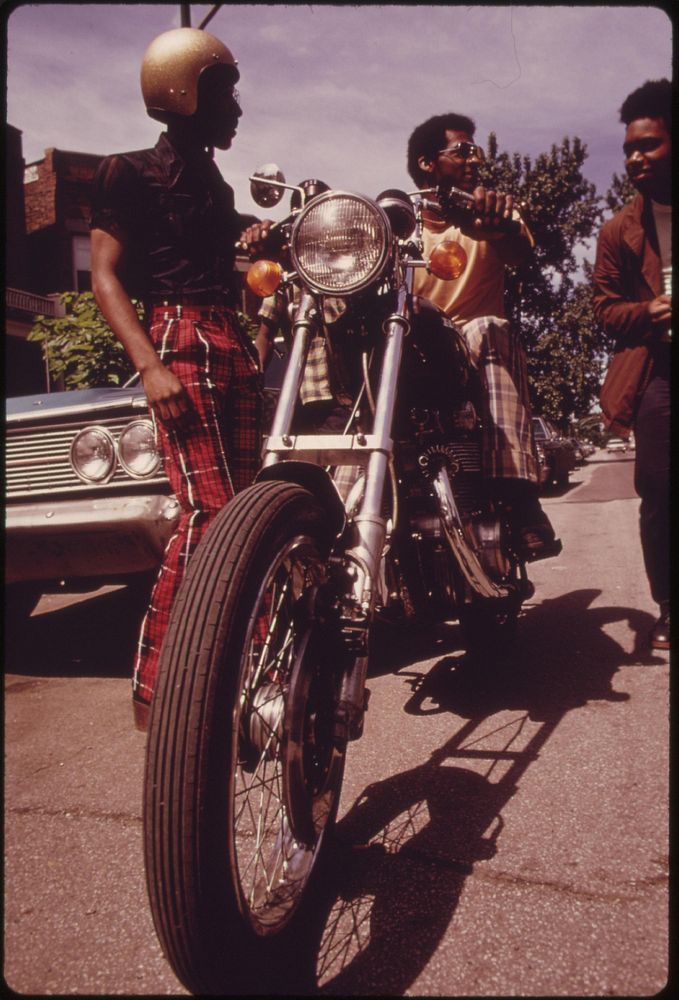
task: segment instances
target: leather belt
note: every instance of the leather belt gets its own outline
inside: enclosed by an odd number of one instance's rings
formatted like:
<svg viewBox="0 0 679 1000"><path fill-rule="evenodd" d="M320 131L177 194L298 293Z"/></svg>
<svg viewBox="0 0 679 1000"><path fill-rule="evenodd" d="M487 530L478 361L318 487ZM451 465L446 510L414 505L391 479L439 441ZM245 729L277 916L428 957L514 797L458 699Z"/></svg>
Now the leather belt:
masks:
<svg viewBox="0 0 679 1000"><path fill-rule="evenodd" d="M152 308L155 318L160 314L164 320L176 319L200 320L218 322L231 318L234 312L233 308L225 306L215 306L186 303L176 303L165 302L154 304Z"/></svg>

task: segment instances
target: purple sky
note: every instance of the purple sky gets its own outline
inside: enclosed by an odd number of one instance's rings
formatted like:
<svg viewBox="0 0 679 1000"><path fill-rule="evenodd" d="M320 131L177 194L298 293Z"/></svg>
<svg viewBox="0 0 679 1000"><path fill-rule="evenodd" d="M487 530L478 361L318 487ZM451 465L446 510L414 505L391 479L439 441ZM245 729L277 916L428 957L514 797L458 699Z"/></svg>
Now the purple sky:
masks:
<svg viewBox="0 0 679 1000"><path fill-rule="evenodd" d="M373 195L387 187L413 188L405 170L405 147L412 128L431 115L453 110L470 115L477 122L477 139L484 143L490 130L496 131L501 149L536 155L567 136L579 135L590 151L584 171L603 195L614 171L622 171L622 131L617 111L628 92L646 80L671 75L671 22L662 10L649 6L572 7L311 5L225 4L207 28L227 43L239 60L244 114L232 150L217 155L219 167L236 191L237 207L244 212L258 211L250 198L247 177L258 164L275 160L291 182L317 176L332 185ZM17 7L8 19L8 122L22 130L25 161L38 160L49 147L105 154L154 144L159 127L145 115L138 84L139 65L146 46L157 33L179 25L179 4L39 4ZM191 22L196 26L212 5L193 5ZM282 216L283 204L269 214Z"/></svg>

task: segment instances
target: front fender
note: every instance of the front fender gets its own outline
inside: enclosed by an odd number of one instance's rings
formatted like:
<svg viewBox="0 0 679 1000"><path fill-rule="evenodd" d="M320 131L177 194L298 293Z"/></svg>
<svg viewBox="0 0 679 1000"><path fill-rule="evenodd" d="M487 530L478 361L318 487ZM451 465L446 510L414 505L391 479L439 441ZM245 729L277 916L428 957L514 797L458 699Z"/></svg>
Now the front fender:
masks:
<svg viewBox="0 0 679 1000"><path fill-rule="evenodd" d="M255 482L274 481L294 482L308 489L315 497L327 513L329 527L335 537L339 537L345 529L346 517L344 506L330 474L323 468L309 462L295 461L283 461L261 469L255 478Z"/></svg>

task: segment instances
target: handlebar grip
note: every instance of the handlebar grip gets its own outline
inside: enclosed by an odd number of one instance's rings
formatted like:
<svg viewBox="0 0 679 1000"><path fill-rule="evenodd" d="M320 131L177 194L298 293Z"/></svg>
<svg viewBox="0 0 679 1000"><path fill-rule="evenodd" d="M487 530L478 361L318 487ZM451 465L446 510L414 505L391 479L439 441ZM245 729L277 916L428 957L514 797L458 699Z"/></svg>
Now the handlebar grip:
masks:
<svg viewBox="0 0 679 1000"><path fill-rule="evenodd" d="M289 239L289 231L286 225L287 219L281 222L273 223L270 227L265 238L262 242L262 254L270 253L273 254L278 253ZM235 243L236 250L248 253L248 248L247 244L240 240Z"/></svg>
<svg viewBox="0 0 679 1000"><path fill-rule="evenodd" d="M508 234L518 234L521 230L521 223L517 220L509 218L502 220L498 227L499 230Z"/></svg>
<svg viewBox="0 0 679 1000"><path fill-rule="evenodd" d="M451 186L447 191L439 193L439 204L445 209L458 211L469 217L480 218L476 210L473 196L469 193ZM518 234L521 230L521 224L518 220L510 219L502 219L496 228L501 232L509 234Z"/></svg>

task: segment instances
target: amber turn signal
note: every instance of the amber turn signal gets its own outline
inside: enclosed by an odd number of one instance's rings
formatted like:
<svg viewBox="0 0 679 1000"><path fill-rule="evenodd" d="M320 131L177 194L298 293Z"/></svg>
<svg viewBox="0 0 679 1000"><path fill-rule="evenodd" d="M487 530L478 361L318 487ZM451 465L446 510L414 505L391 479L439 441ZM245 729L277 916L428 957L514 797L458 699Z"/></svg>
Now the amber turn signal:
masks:
<svg viewBox="0 0 679 1000"><path fill-rule="evenodd" d="M246 276L246 281L249 288L257 295L263 298L274 293L279 286L283 276L283 272L281 267L278 263L268 260L260 260L252 264Z"/></svg>
<svg viewBox="0 0 679 1000"><path fill-rule="evenodd" d="M443 241L434 248L429 260L429 271L442 280L458 279L465 269L467 262L467 253L457 241Z"/></svg>

